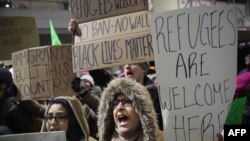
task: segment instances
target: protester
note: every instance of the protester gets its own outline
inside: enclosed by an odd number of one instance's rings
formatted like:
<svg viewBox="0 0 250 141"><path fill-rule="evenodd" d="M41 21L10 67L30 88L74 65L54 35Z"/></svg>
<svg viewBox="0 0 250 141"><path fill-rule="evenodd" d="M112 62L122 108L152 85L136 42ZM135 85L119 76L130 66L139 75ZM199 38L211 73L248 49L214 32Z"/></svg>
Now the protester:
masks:
<svg viewBox="0 0 250 141"><path fill-rule="evenodd" d="M34 132L34 123L33 118L34 116L39 117L43 116L44 108L35 101L31 100L24 100L26 101L21 100L21 96L16 86L13 82L12 76L8 69L4 68L0 68L0 134L24 133Z"/></svg>
<svg viewBox="0 0 250 141"><path fill-rule="evenodd" d="M68 97L64 96L66 97L59 97L52 99L48 100L48 105L45 113L44 120L41 130L41 132L61 131L65 131L67 141L86 141L95 140L89 136L89 127L86 116L85 115L86 112L82 106L82 105L78 99L74 97Z"/></svg>
<svg viewBox="0 0 250 141"><path fill-rule="evenodd" d="M81 93L83 95L87 95L91 93L99 98L100 98L101 90L101 88L99 86L95 85L94 81L91 75L82 75L80 79L81 79L80 85L81 89L79 93Z"/></svg>
<svg viewBox="0 0 250 141"><path fill-rule="evenodd" d="M242 120L242 124L245 124L250 125L250 54L248 54L245 58L246 69L242 70L237 77L236 90L234 98L236 99L239 98L247 96L245 97L247 97L246 101L245 110L243 114Z"/></svg>
<svg viewBox="0 0 250 141"><path fill-rule="evenodd" d="M100 87L96 86L95 85L93 78L88 74L84 74L86 75L82 75L80 78L76 77L73 82L72 85L73 90L76 92L75 98L76 97L80 100L82 104L86 106L89 112L86 114L90 128L90 135L95 138L98 139L97 132L98 134L97 123L97 118L96 114L99 103L99 100L101 91Z"/></svg>
<svg viewBox="0 0 250 141"><path fill-rule="evenodd" d="M159 97L159 95L158 90L153 81L151 80L147 77L147 73L149 69L149 66L147 62L142 62L144 63L126 64L124 67L124 77L127 78L132 78L136 80L138 82L145 86L149 92L149 93L154 104L154 107L157 114L158 124L161 130L163 130L163 123L160 104Z"/></svg>
<svg viewBox="0 0 250 141"><path fill-rule="evenodd" d="M77 77L72 81L72 89L76 92L75 95L81 102L84 106L86 104L90 108L95 112L96 112L99 104L99 96L97 95L100 95L101 91L99 88L95 87L94 88L94 83L93 78L89 75L83 75L81 78Z"/></svg>
<svg viewBox="0 0 250 141"><path fill-rule="evenodd" d="M98 125L99 137L100 141L121 141L119 140L150 141L163 140L163 136L162 132L158 128L156 114L153 105L152 101L150 100L150 96L146 88L139 83L132 79L124 78L116 78L112 80L102 94L100 103L98 111Z"/></svg>

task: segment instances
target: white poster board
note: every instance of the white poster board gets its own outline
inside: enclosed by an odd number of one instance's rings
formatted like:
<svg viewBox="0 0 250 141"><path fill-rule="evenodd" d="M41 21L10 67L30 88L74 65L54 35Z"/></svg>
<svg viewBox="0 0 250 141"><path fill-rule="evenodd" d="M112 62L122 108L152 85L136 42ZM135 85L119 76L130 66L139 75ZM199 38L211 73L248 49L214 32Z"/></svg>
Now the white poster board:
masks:
<svg viewBox="0 0 250 141"><path fill-rule="evenodd" d="M212 6L210 7L200 7L183 9L152 14L151 27L155 61L158 81L160 85L159 90L164 126L164 132L165 140L170 141L217 141L216 134L222 131L228 111L228 106L232 101L235 89L235 82L237 67L237 36L236 13L234 6Z"/></svg>
<svg viewBox="0 0 250 141"><path fill-rule="evenodd" d="M0 136L0 141L66 141L66 136L64 131L56 131L52 132L42 132L32 133L18 134L4 135Z"/></svg>

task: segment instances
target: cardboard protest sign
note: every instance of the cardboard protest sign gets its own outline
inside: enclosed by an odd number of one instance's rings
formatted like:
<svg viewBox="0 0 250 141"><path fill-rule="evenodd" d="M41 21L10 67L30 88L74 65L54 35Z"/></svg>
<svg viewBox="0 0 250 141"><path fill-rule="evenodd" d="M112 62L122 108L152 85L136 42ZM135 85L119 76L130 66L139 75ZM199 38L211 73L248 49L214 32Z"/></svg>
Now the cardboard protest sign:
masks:
<svg viewBox="0 0 250 141"><path fill-rule="evenodd" d="M177 0L152 0L153 6L152 11L153 9L154 14L156 12L160 12L168 10L172 10L177 9L182 5L184 5L182 4L187 2L184 1L180 2Z"/></svg>
<svg viewBox="0 0 250 141"><path fill-rule="evenodd" d="M79 27L81 31L81 36L75 36L74 44L76 44L83 43L88 41L92 41L105 38L115 37L128 34L137 33L146 31L150 31L150 23L149 18L148 11L140 11L142 12L137 12L109 18L102 19L84 23L79 24Z"/></svg>
<svg viewBox="0 0 250 141"><path fill-rule="evenodd" d="M0 60L10 60L11 58L11 53L20 50L31 47L35 47L40 45L39 41L39 37L34 17L0 17L0 51L1 49L0 56Z"/></svg>
<svg viewBox="0 0 250 141"><path fill-rule="evenodd" d="M2 135L0 137L0 141L66 141L66 136L64 131L55 131L51 132L40 132L32 133L18 134Z"/></svg>
<svg viewBox="0 0 250 141"><path fill-rule="evenodd" d="M117 37L109 38L102 40L95 41L82 44L73 45L72 50L73 71L78 72L84 69L90 70L104 68L121 65L128 63L135 63L149 61L153 61L153 49L151 44L152 42L150 31L144 32L135 34L131 34L123 36Z"/></svg>
<svg viewBox="0 0 250 141"><path fill-rule="evenodd" d="M22 99L38 99L50 97L63 96L70 96L74 94L71 87L71 82L75 76L72 71L72 60L71 45L62 45L58 46L47 46L32 48L27 49L12 53L14 80L14 81L22 95Z"/></svg>
<svg viewBox="0 0 250 141"><path fill-rule="evenodd" d="M155 62L157 71L158 81L160 85L159 90L164 126L164 133L168 141L206 141L217 140L216 133L221 133L228 113L228 107L232 101L235 89L235 82L237 67L237 35L236 12L234 6L214 6L210 7L202 7L182 9L152 14L151 29Z"/></svg>
<svg viewBox="0 0 250 141"><path fill-rule="evenodd" d="M148 10L148 0L100 0L70 0L69 4L72 16L72 18L76 20L79 23L81 23L100 19L119 15L136 12L139 11Z"/></svg>

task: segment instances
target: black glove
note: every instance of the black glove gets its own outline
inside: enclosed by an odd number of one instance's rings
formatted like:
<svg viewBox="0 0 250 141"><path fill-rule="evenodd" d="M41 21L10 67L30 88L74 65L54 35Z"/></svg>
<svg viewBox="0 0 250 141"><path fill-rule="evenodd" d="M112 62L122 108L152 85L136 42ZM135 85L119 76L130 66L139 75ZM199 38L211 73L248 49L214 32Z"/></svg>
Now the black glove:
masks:
<svg viewBox="0 0 250 141"><path fill-rule="evenodd" d="M81 90L80 83L81 81L79 77L77 77L73 79L71 83L72 84L72 88L75 92L79 92Z"/></svg>

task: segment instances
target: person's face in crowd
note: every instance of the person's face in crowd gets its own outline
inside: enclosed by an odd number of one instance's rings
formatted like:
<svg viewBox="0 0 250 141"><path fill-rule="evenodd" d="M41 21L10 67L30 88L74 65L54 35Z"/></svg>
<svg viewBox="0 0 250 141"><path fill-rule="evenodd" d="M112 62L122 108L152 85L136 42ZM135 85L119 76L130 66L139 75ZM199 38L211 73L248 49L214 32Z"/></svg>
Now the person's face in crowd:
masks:
<svg viewBox="0 0 250 141"><path fill-rule="evenodd" d="M141 82L143 80L144 74L145 73L143 69L141 68L139 64L128 64L124 66L124 74L125 78L132 78L136 80L137 82Z"/></svg>
<svg viewBox="0 0 250 141"><path fill-rule="evenodd" d="M115 123L117 132L122 135L127 135L132 133L137 129L140 124L138 113L136 112L134 107L132 101L127 99L126 98L124 95L120 95L116 97L116 98L113 102L113 116Z"/></svg>
<svg viewBox="0 0 250 141"><path fill-rule="evenodd" d="M82 82L82 88L83 86L85 90L88 90L92 88L92 84L87 80L84 80L83 84Z"/></svg>
<svg viewBox="0 0 250 141"><path fill-rule="evenodd" d="M68 116L66 112L66 109L60 104L53 104L48 111L47 115L45 116L46 126L47 130L50 131L63 131L67 132L68 126Z"/></svg>
<svg viewBox="0 0 250 141"><path fill-rule="evenodd" d="M246 67L249 68L250 68L250 58L246 58L245 61Z"/></svg>

